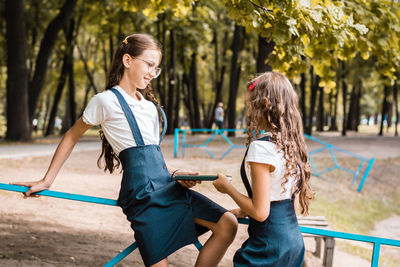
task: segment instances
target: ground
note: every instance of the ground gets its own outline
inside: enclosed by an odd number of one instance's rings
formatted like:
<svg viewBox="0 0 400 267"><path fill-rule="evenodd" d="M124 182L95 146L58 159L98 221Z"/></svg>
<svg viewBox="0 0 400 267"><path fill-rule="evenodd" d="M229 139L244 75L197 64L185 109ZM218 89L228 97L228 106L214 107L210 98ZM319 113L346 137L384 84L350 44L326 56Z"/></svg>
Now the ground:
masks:
<svg viewBox="0 0 400 267"><path fill-rule="evenodd" d="M104 264L133 242L133 232L119 207L99 205L46 197L23 199L22 194L0 190L0 266L98 266ZM331 229L396 239L400 239L400 211L391 208L390 201L397 201L399 190L397 174L400 169L400 138L391 137L359 136L342 137L335 135L323 135L321 139L369 159L375 157L376 161L361 193L356 192L356 186L351 186L351 175L343 172L329 173L320 178L312 176L312 185L316 192L316 200L311 209L312 215L324 215L329 219ZM116 199L118 194L121 174L118 172L111 175L105 173L96 166L100 145L97 139L86 137L73 152L59 174L51 189L66 192ZM5 183L40 179L44 174L51 159L51 154L55 148L54 142L59 139L41 140L31 145L0 145L0 182ZM168 136L161 146L168 166L185 169L198 170L204 174L213 174L220 172L233 175L233 185L244 192L239 175L239 168L244 149L236 148L223 160L209 158L206 152L201 148L188 148L183 159L181 149L177 158L173 158L173 138ZM367 256L371 251L359 242L352 242L349 246L343 241L336 244L334 266L371 266ZM169 257L170 266L193 266L198 252L192 244L183 248ZM235 203L225 195L219 194L212 186L210 182L204 182L194 189L204 194L228 209L236 207ZM240 225L237 237L219 266L232 266L233 254L247 237L246 226ZM383 248L381 254L385 265L392 266L399 262L400 248ZM307 251L306 260L307 266L321 266L321 261L312 255L314 239L306 238ZM137 249L117 266L143 266L140 256ZM217 140L208 147L217 156L221 156L228 147L222 140ZM339 152L336 157L348 168L357 166L359 162ZM330 166L330 159L328 153L322 153L313 157L318 166ZM347 214L353 210L340 210L341 205L347 206L355 205L355 219ZM207 136L188 137L189 142L201 142L197 140L206 140ZM321 147L316 142L307 141L309 151ZM379 211L376 215L369 210L374 208ZM378 201L378 205L370 204L369 200ZM235 143L243 142L244 138L238 138ZM204 244L207 234L200 239Z"/></svg>

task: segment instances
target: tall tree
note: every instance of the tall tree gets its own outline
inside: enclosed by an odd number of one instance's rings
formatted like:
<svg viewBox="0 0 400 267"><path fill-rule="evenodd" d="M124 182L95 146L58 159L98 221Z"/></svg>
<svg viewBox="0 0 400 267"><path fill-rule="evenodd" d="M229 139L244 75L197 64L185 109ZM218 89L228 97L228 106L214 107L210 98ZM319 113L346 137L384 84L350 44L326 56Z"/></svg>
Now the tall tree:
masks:
<svg viewBox="0 0 400 267"><path fill-rule="evenodd" d="M173 103L175 102L176 86L176 52L176 35L174 29L170 30L170 58L168 72L168 77L169 81L168 86L168 105L166 106L167 116L168 122L172 125L176 125L175 121L173 121L179 119L174 117L174 106L178 103ZM167 131L168 135L174 133L174 131L173 127L169 127Z"/></svg>
<svg viewBox="0 0 400 267"><path fill-rule="evenodd" d="M29 83L29 113L30 119L33 119L34 114L36 109L40 94L42 90L45 79L48 66L48 62L52 53L52 51L56 41L58 33L66 24L70 19L73 13L74 8L76 4L77 0L65 0L65 1L58 14L54 18L48 25L45 31L44 36L41 42L38 54L36 58L35 70L32 79Z"/></svg>
<svg viewBox="0 0 400 267"><path fill-rule="evenodd" d="M231 68L229 88L228 112L228 129L236 129L236 105L237 95L239 83L241 68L241 64L239 60L239 54L243 48L244 42L244 28L236 24L235 25L232 43L232 49ZM228 132L229 136L234 136L235 132Z"/></svg>
<svg viewBox="0 0 400 267"><path fill-rule="evenodd" d="M28 100L28 76L26 64L26 34L24 8L24 0L6 0L5 5L6 12L5 13L6 22L7 54L7 128L6 139L23 141L31 139L31 120L29 119Z"/></svg>
<svg viewBox="0 0 400 267"><path fill-rule="evenodd" d="M258 73L262 73L268 71L272 71L272 68L266 61L274 49L275 44L274 42L260 36L258 38L258 51L256 63L256 72Z"/></svg>

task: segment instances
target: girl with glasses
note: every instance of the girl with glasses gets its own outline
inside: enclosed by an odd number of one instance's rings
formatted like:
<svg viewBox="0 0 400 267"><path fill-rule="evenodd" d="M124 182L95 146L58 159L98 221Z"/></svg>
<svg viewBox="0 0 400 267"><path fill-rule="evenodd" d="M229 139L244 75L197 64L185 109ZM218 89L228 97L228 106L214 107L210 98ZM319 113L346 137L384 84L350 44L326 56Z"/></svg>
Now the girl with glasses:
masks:
<svg viewBox="0 0 400 267"><path fill-rule="evenodd" d="M234 215L197 192L189 189L197 183L193 181L174 181L172 175L197 175L197 172L171 170L166 166L160 149L159 122L157 107L157 101L152 93L150 82L160 74L161 70L158 66L161 60L161 47L154 38L146 34L134 34L127 37L119 46L115 52L105 91L94 96L89 103L82 116L64 136L54 155L47 172L42 180L34 182L24 182L16 184L31 187L24 195L29 196L36 192L50 188L57 174L81 135L94 125L102 125L102 152L98 161L99 168L103 156L106 164L104 170L112 172L122 164L123 174L118 202L131 224L139 250L145 265L157 267L168 265L167 257L181 247L197 242L197 237L211 229L212 234L201 250L196 262L196 266L216 266L235 237L237 229L237 221Z"/></svg>

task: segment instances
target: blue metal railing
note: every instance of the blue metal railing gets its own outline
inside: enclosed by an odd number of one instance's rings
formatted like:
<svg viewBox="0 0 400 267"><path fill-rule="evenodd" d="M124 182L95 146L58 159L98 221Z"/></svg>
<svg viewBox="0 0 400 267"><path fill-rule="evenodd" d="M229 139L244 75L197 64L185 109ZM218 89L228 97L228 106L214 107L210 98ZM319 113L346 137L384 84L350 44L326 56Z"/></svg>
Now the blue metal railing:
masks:
<svg viewBox="0 0 400 267"><path fill-rule="evenodd" d="M233 144L231 140L223 132L245 132L248 130L242 129L183 129L175 128L174 133L174 157L176 158L178 154L179 138L180 132L182 132L182 157L186 156L185 155L185 147L203 147L209 155L213 158L215 158L214 154L208 150L207 145L219 134L230 146L228 150L224 152L224 154L219 158L222 159L234 148L244 148L246 145L237 145ZM203 144L198 145L190 144L186 144L186 136L187 132L199 132L212 133L211 137L206 140Z"/></svg>
<svg viewBox="0 0 400 267"><path fill-rule="evenodd" d="M400 247L400 240L395 240L362 235L353 234L321 229L300 226L301 233L304 233L331 237L352 240L363 242L371 243L374 245L371 262L371 267L376 267L378 266L380 251L380 246L384 245ZM117 201L110 199L67 193L48 190L44 190L36 194L40 195L79 201L99 204L106 205L117 206ZM123 251L104 265L108 267L115 265L137 248L136 242L134 242ZM18 192L27 192L28 187L0 183L0 190L4 190ZM239 223L245 224L249 223L249 219L238 219ZM199 242L194 244L199 251L202 246Z"/></svg>
<svg viewBox="0 0 400 267"><path fill-rule="evenodd" d="M349 173L353 174L352 185L356 182L358 176L364 163L367 162L368 164L358 187L357 191L360 192L370 171L375 160L373 157L369 160L356 154L338 147L316 138L306 134L304 134L305 137L311 140L323 145L323 147L317 149L309 152L308 153L311 165L313 169L313 175L320 177L323 174L327 172L332 171L336 169L340 169ZM311 155L324 151L324 150L328 149L333 159L334 163L334 167L329 167L319 172L318 172ZM361 160L360 164L358 166L357 171L353 171L349 169L339 165L335 154L335 150L345 153L351 156Z"/></svg>
<svg viewBox="0 0 400 267"><path fill-rule="evenodd" d="M352 184L355 183L364 163L367 162L368 164L360 181L357 191L360 192L363 186L375 160L374 158L368 159L346 150L306 134L303 134L306 138L321 144L324 146L308 153L311 165L313 169L313 175L320 177L325 173L338 169L345 171L349 173L353 174ZM212 158L215 158L214 154L206 146L219 134L230 146L228 150L219 158L222 159L234 148L244 148L246 145L234 145L231 141L223 132L246 132L246 129L180 129L176 128L174 131L174 157L178 157L179 139L180 134L182 131L182 157L185 157L185 149L188 147L203 147ZM328 167L322 171L318 171L312 157L315 154L323 151L329 148L329 150L334 162L334 166ZM342 152L361 160L361 161L357 168L357 171L353 171L340 165L337 160L335 153L335 150ZM211 137L206 140L203 144L198 145L186 143L186 136L187 132L197 132L212 133Z"/></svg>

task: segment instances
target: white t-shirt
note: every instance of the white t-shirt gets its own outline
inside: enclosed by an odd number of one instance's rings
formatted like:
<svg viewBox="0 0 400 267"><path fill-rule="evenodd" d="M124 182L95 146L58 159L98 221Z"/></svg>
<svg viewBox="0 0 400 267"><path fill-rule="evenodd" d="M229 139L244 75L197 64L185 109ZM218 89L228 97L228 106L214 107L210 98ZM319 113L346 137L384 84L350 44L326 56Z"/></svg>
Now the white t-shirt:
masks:
<svg viewBox="0 0 400 267"><path fill-rule="evenodd" d="M286 190L285 194L281 184L284 180L283 178L285 174L286 166L286 161L283 157L283 151L278 151L275 144L268 141L256 140L251 142L248 151L246 158L246 173L251 185L251 174L249 162L264 163L272 166L276 169L270 173L271 196L270 201L275 201L279 200L290 199L295 189L296 178L292 176L288 176L288 181L285 185Z"/></svg>
<svg viewBox="0 0 400 267"><path fill-rule="evenodd" d="M125 115L115 94L111 90L107 90L97 94L91 99L84 112L82 118L85 123L91 125L101 125L102 129L107 140L112 147L115 153L119 154L123 150L130 147L137 146ZM159 144L159 121L157 109L153 103L147 100L139 93L141 100L139 101L130 96L119 86L114 86L122 95L131 109L134 115L144 141L145 145L154 144Z"/></svg>

